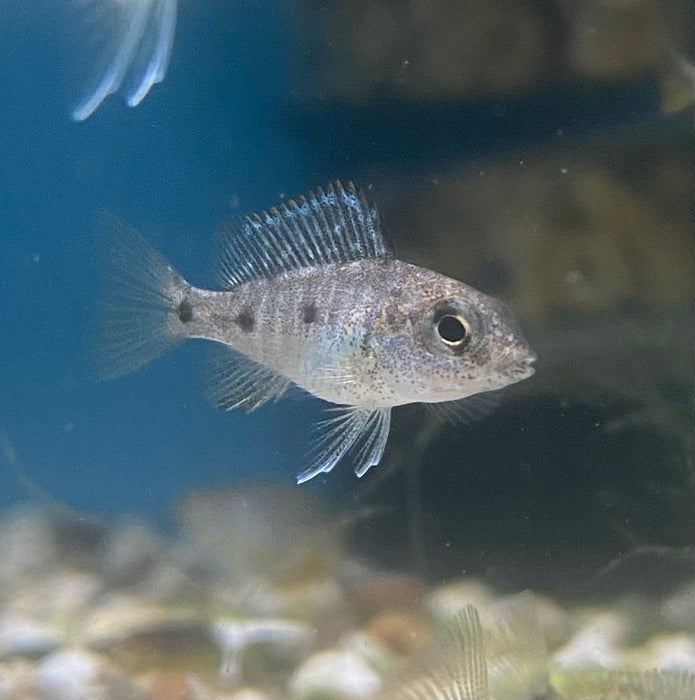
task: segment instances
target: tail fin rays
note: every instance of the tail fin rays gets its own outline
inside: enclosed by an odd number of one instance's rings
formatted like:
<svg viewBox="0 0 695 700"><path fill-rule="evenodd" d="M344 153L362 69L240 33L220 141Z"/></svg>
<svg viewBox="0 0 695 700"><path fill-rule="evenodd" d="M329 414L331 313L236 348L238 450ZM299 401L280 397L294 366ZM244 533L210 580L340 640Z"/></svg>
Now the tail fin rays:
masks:
<svg viewBox="0 0 695 700"><path fill-rule="evenodd" d="M100 376L104 378L116 378L135 370L162 354L186 337L177 316L177 308L187 284L166 258L138 233L116 222L104 251L107 259L100 304L100 333L97 351L97 364Z"/></svg>

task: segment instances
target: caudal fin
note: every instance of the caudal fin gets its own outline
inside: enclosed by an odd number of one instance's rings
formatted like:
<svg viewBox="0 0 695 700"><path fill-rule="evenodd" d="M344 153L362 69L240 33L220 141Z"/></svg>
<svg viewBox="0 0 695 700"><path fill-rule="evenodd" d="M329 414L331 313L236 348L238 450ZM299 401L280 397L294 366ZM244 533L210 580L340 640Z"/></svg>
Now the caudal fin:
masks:
<svg viewBox="0 0 695 700"><path fill-rule="evenodd" d="M177 310L188 284L161 254L137 232L119 223L111 223L107 242L104 248L106 260L99 310L101 331L97 340L97 363L100 375L104 378L115 378L135 370L168 350L186 337Z"/></svg>

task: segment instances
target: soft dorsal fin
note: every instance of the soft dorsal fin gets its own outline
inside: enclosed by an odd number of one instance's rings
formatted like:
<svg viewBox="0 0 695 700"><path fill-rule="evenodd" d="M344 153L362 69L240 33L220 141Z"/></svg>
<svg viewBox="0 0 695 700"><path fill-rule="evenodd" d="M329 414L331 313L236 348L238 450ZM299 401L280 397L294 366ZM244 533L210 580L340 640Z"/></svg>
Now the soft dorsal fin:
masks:
<svg viewBox="0 0 695 700"><path fill-rule="evenodd" d="M306 196L272 208L268 211L246 217L228 232L222 244L219 269L222 284L228 288L253 279L272 277L287 270L329 263L343 263L368 258L391 258L391 252L382 234L377 210L350 181L344 186L338 181L324 188L320 188Z"/></svg>

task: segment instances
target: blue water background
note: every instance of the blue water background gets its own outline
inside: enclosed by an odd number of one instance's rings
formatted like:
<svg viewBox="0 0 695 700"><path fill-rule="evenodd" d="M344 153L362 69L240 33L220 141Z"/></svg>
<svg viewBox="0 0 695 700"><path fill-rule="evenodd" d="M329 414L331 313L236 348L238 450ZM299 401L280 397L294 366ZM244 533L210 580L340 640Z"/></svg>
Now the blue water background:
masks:
<svg viewBox="0 0 695 700"><path fill-rule="evenodd" d="M284 195L296 195L335 178L384 179L393 173L421 172L479 156L524 149L553 140L560 129L569 140L596 129L606 130L659 119L658 91L654 80L615 86L579 86L522 99L414 108L387 100L366 110L328 106L305 112L297 100L306 45L284 2L220 2L182 2L170 72L137 109L128 109L119 97L110 98L86 123L73 123L68 116L75 97L75 67L70 65L70 32L63 10L48 2L6 4L0 15L0 292L2 307L0 424L9 436L27 474L57 498L81 510L103 513L139 510L159 513L189 489L264 476L292 484L317 410L315 402L282 402L250 415L216 411L200 390L205 374L205 343L189 343L135 374L114 382L100 382L92 370L91 349L99 271L96 261L99 221L104 212L142 230L194 284L213 285L212 261L215 227L235 214L270 206ZM0 468L0 507L27 496L11 469Z"/></svg>

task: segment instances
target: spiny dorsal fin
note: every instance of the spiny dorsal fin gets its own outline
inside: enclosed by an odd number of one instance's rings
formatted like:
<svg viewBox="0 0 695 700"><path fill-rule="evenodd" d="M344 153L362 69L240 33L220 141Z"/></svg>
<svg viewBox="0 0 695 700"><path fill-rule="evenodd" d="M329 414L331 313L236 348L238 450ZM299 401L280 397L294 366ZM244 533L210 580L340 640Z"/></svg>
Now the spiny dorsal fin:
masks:
<svg viewBox="0 0 695 700"><path fill-rule="evenodd" d="M343 263L368 258L390 258L391 253L382 234L377 210L350 181L344 186L338 181L307 195L259 214L248 216L230 230L222 245L220 259L220 275L222 284L228 288L253 279L268 278L292 269L330 263Z"/></svg>

